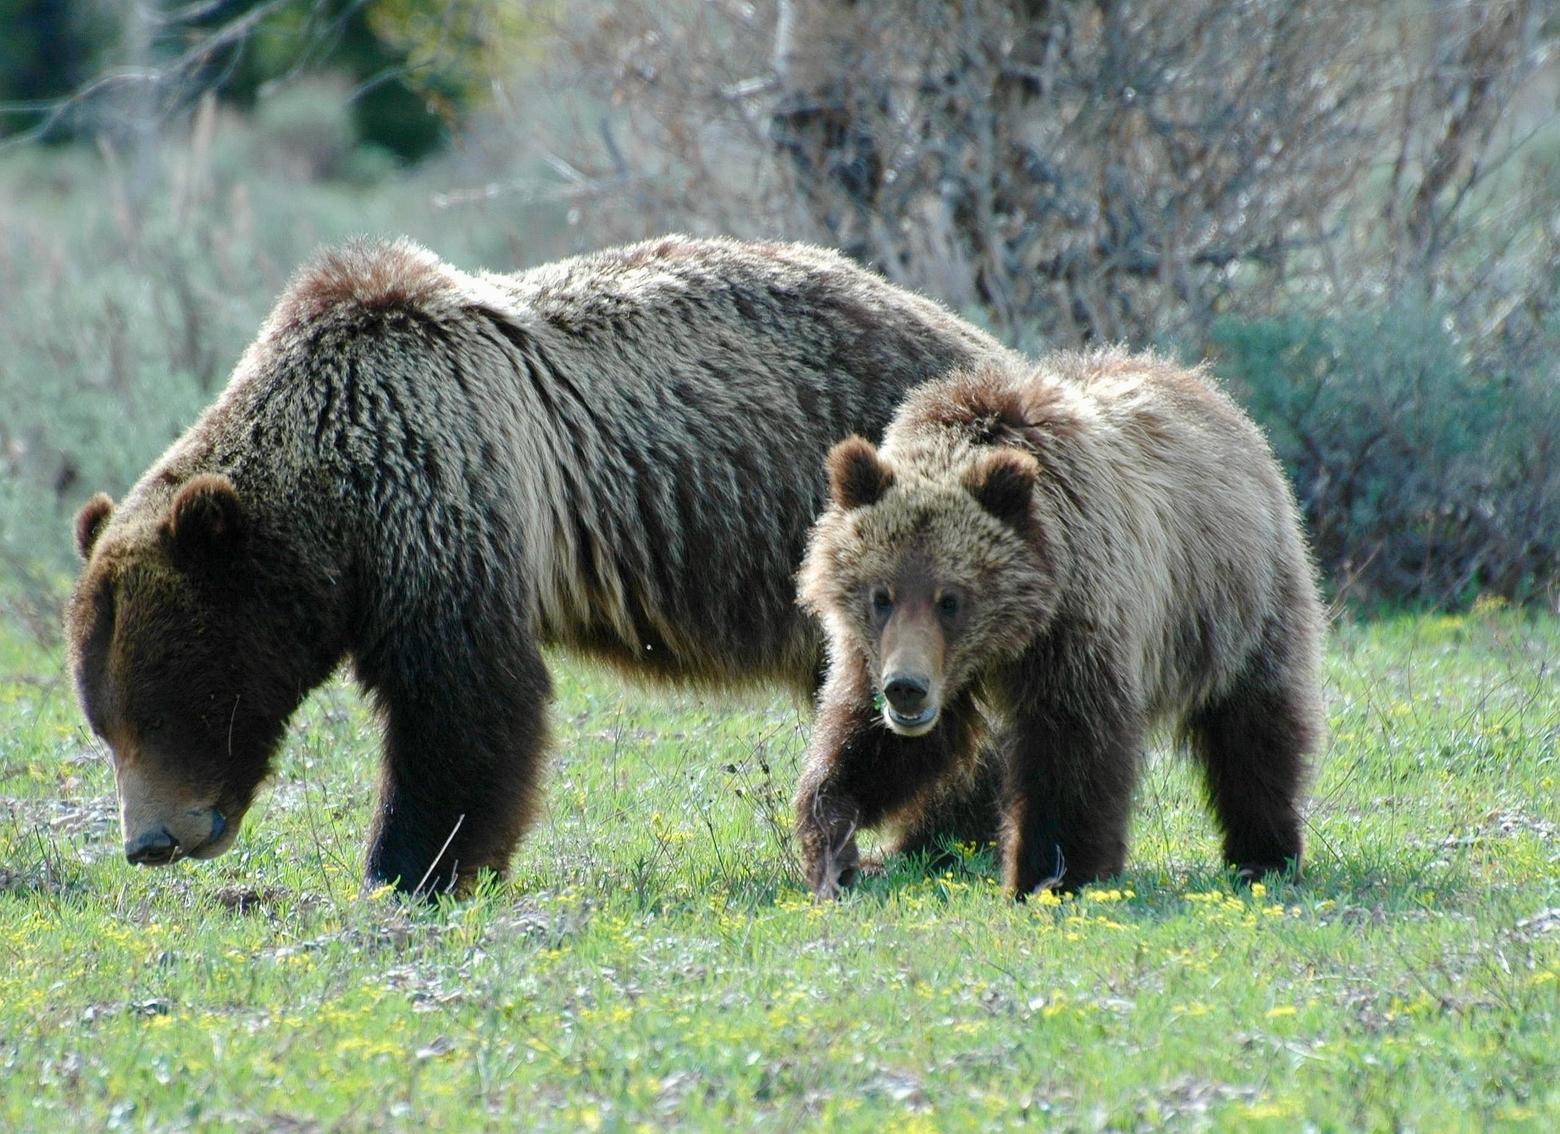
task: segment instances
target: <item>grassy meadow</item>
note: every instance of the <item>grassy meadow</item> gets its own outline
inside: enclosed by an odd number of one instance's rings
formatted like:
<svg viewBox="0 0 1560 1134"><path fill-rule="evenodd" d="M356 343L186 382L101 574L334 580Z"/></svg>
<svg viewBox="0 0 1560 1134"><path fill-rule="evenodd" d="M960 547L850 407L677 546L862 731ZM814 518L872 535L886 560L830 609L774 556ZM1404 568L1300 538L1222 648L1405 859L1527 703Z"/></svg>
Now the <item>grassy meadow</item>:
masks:
<svg viewBox="0 0 1560 1134"><path fill-rule="evenodd" d="M1471 49L1439 48L1419 65L1395 38L1380 52L1384 90L1404 117L1401 153L1283 222L1252 263L1218 263L1198 334L1160 349L1206 354L1277 444L1318 516L1310 531L1338 594L1358 612L1439 602L1471 612L1340 621L1329 646L1330 746L1314 788L1304 882L1234 888L1190 766L1158 751L1144 773L1128 874L1073 899L1007 900L985 849L944 873L899 860L834 905L814 906L798 875L789 808L808 722L793 703L647 690L557 657L556 749L542 814L505 879L462 901L414 904L358 890L376 778L377 726L351 683L334 680L307 702L233 851L219 860L145 871L123 861L109 759L76 711L59 642L59 608L74 565L69 518L99 488L118 496L212 399L292 274L321 248L356 237L412 237L461 268L515 269L669 229L831 239L805 185L748 77L770 68L769 5L678 2L502 6L528 47L450 146L407 167L358 139L352 103L378 81L300 72L244 109L214 97L189 102L149 134L119 129L42 146L0 136L0 1131L765 1130L1369 1131L1560 1130L1560 625L1555 606L1553 415L1560 323L1553 300L1554 81L1502 86ZM927 135L939 174L935 214L893 204L861 226L900 265L943 264L958 180L976 174L985 211L1008 163L960 158L962 140ZM1061 311L1066 294L1030 284L1031 257L1120 257L1087 226L1120 203L1138 235L1137 182L1112 166L1101 197L1063 230L1003 254L1026 294ZM164 48L200 58L180 29L219 10L413 14L421 5L117 5L159 25ZM1433 143L1479 134L1468 94L1511 105L1526 148L1511 162ZM1414 196L1403 162L1461 172L1432 195L1438 275L1429 248L1389 247ZM1143 186L1143 216L1198 201L1240 135L1218 101L1208 175ZM1382 26L1538 28L1525 7L1451 4L1426 21L1409 6ZM1181 327L1184 275L1165 258L1157 285L1104 273L1112 293ZM1264 146L1260 171L1227 178L1256 204L1310 167ZM1125 109L1097 114L1103 158L1156 143ZM1173 32L1204 8L1140 5L1142 17ZM678 110L706 87L719 98L709 122ZM1164 249L1195 252L1192 212ZM1481 592L1546 603L1548 615L1513 610ZM555 9L565 32L589 41L543 42ZM724 25L719 68L702 55ZM1458 584L1430 591L1432 567Z"/></svg>
<svg viewBox="0 0 1560 1134"><path fill-rule="evenodd" d="M122 861L107 760L78 720L58 650L0 631L0 1129L273 1130L995 1129L1027 1124L1065 1130L1556 1130L1560 1112L1560 624L1481 606L1472 613L1339 625L1329 657L1332 744L1316 786L1304 883L1235 890L1218 868L1216 839L1187 764L1157 753L1143 781L1129 874L1076 900L1006 901L984 852L942 875L905 862L828 908L808 901L788 841L788 802L806 727L795 706L647 692L558 659L557 749L544 816L517 856L511 878L464 902L418 907L356 893L374 778L376 727L348 683L332 684L309 702L235 850L217 862L138 871Z"/></svg>

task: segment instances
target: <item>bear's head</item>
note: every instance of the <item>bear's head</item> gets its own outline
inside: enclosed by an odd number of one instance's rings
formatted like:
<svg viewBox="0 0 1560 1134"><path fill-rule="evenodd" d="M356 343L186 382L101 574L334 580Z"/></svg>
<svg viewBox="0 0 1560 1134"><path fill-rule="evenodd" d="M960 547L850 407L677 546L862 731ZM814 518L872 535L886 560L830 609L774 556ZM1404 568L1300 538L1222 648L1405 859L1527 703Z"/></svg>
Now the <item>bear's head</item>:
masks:
<svg viewBox="0 0 1560 1134"><path fill-rule="evenodd" d="M1019 449L934 441L891 456L856 436L836 444L827 459L831 502L812 532L799 579L800 603L821 619L830 637L834 665L848 657L866 668L874 694L882 699L884 723L897 734L913 737L932 731L942 710L991 668L1016 658L1046 625L1054 608L1053 585L1042 524L1036 509L1037 461Z"/></svg>
<svg viewBox="0 0 1560 1134"><path fill-rule="evenodd" d="M256 602L257 576L250 519L232 484L223 476L203 474L178 485L155 485L121 517L103 493L90 500L76 517L76 543L85 565L67 606L66 625L71 667L80 703L91 726L111 750L120 803L125 852L131 862L156 866L182 857L215 858L232 844L300 696L288 651Z"/></svg>

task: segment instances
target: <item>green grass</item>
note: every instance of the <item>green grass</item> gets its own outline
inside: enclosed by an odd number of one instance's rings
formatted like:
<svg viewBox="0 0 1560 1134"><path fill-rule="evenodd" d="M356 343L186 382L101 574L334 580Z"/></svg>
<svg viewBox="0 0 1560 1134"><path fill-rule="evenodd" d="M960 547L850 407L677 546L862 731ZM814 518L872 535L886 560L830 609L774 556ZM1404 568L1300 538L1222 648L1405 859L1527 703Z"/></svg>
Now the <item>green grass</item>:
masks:
<svg viewBox="0 0 1560 1134"><path fill-rule="evenodd" d="M311 701L234 853L214 863L143 872L121 861L108 766L79 723L57 654L0 633L0 1129L588 1129L687 1128L990 1129L1027 1122L1062 1129L1560 1129L1560 624L1484 609L1471 614L1339 627L1328 668L1334 740L1316 789L1306 881L1292 888L1234 891L1217 867L1217 842L1186 765L1157 756L1144 781L1129 875L1076 901L1007 902L983 854L941 876L902 865L831 907L810 905L788 844L788 799L806 729L794 707L646 693L560 661L556 760L544 816L517 856L512 879L465 902L421 908L355 897L374 774L375 729L349 685L333 685Z"/></svg>

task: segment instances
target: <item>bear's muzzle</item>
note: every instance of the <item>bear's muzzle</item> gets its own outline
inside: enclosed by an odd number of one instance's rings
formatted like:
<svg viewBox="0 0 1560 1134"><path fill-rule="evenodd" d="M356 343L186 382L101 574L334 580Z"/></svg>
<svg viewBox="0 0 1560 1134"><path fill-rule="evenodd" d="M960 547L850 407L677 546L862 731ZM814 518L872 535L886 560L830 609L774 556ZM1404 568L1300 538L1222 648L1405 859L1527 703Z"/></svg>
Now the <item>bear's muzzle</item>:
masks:
<svg viewBox="0 0 1560 1134"><path fill-rule="evenodd" d="M133 864L148 866L167 865L181 858L209 859L221 855L235 840L240 825L207 799L203 799L150 772L140 760L135 765L119 764L115 770L121 808L121 822L126 860Z"/></svg>

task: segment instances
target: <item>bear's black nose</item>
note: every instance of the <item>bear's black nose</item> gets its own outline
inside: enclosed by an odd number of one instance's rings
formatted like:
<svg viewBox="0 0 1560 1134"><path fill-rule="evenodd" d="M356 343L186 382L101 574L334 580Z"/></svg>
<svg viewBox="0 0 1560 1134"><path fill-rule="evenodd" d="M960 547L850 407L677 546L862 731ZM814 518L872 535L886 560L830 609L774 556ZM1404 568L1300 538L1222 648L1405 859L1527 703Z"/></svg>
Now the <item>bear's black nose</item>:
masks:
<svg viewBox="0 0 1560 1134"><path fill-rule="evenodd" d="M125 852L128 862L139 865L161 865L172 861L178 848L178 842L165 826L146 833L132 843L126 845Z"/></svg>
<svg viewBox="0 0 1560 1134"><path fill-rule="evenodd" d="M898 673L889 676L883 687L883 693L895 711L904 716L916 716L924 705L929 688L929 682L925 679L913 674Z"/></svg>

